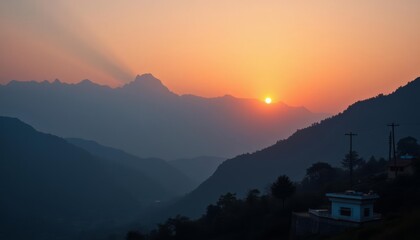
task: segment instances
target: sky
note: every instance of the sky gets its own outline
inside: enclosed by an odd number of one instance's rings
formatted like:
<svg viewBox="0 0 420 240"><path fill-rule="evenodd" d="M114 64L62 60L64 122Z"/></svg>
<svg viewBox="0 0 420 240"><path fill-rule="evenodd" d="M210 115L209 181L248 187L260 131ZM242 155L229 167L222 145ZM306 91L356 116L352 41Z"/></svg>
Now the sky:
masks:
<svg viewBox="0 0 420 240"><path fill-rule="evenodd" d="M53 80L57 78L63 81L73 83L86 79L99 83L116 87L133 80L137 74L151 73L158 78L175 93L213 97L228 94L238 97L263 99L267 96L294 106L305 106L313 111L333 113L341 111L355 101L391 91L420 76L420 1L416 0L289 1L275 0L214 0L210 1L188 0L67 0L14 0L0 2L0 83L4 84L12 80Z"/></svg>

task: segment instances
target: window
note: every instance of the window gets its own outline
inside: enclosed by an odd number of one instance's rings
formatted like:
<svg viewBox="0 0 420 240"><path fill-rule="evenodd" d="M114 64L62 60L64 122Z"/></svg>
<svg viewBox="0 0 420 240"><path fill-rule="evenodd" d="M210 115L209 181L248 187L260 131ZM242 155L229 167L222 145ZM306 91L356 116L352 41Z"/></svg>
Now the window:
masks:
<svg viewBox="0 0 420 240"><path fill-rule="evenodd" d="M341 207L340 210L340 215L343 216L351 216L351 208L343 207Z"/></svg>
<svg viewBox="0 0 420 240"><path fill-rule="evenodd" d="M370 215L370 208L364 208L364 217L369 217Z"/></svg>

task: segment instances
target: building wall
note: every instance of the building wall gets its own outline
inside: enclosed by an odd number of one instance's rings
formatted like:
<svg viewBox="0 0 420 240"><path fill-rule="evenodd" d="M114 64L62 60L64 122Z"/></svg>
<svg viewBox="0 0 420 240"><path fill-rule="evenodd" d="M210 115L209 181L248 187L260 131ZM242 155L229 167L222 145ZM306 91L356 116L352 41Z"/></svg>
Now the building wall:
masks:
<svg viewBox="0 0 420 240"><path fill-rule="evenodd" d="M331 219L318 217L311 214L304 214L292 213L292 221L290 235L290 239L296 240L303 239L307 240L308 239L316 238L316 236L327 236L336 234L344 231L350 228L359 227L362 223L352 222L348 222Z"/></svg>
<svg viewBox="0 0 420 240"><path fill-rule="evenodd" d="M338 219L361 222L365 217L364 216L364 210L365 208L369 208L370 214L371 214L367 219L371 217L373 213L373 204L371 203L362 204L360 203L355 203L340 201L335 201L333 202L332 203L331 210L331 214L333 218ZM341 213L341 208L344 208L342 207L351 209L351 216L342 216Z"/></svg>
<svg viewBox="0 0 420 240"><path fill-rule="evenodd" d="M290 235L290 239L296 240L303 239L318 239L317 236L328 236L336 234L344 231L348 229L363 226L367 226L376 224L381 221L356 222L351 222L336 220L329 218L325 218L306 213L305 214L299 213L292 213L292 221Z"/></svg>

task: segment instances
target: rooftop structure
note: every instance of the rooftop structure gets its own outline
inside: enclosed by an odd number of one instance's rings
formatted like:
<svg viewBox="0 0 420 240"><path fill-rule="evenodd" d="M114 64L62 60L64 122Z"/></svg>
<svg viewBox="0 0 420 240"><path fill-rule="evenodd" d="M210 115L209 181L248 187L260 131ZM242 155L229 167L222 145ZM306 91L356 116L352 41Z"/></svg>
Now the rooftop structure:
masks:
<svg viewBox="0 0 420 240"><path fill-rule="evenodd" d="M342 193L327 193L326 196L331 202L330 208L326 209L310 209L305 213L293 213L292 230L292 234L295 239L301 236L316 234L328 235L338 233L349 228L357 227L377 221L381 219L381 215L374 212L374 201L380 197L373 192L367 193L352 191L347 191Z"/></svg>
<svg viewBox="0 0 420 240"><path fill-rule="evenodd" d="M355 222L363 222L375 220L380 219L380 216L373 213L373 202L380 197L377 194L371 193L364 194L366 193L352 191L348 191L344 193L327 193L326 195L331 202L331 218L338 220L350 221Z"/></svg>

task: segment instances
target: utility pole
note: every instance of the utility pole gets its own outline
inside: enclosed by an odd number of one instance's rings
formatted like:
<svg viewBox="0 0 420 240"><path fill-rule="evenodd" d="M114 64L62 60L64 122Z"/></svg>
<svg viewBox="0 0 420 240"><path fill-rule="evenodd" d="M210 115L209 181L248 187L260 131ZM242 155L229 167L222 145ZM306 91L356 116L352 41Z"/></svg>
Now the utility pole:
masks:
<svg viewBox="0 0 420 240"><path fill-rule="evenodd" d="M388 157L389 162L391 162L392 156L392 133L390 130L388 141L389 139L389 159Z"/></svg>
<svg viewBox="0 0 420 240"><path fill-rule="evenodd" d="M357 136L357 134L352 132L351 132L344 134L347 136L349 136L350 142L349 159L349 163L350 181L350 185L352 191L353 189L353 148L352 146L353 136Z"/></svg>
<svg viewBox="0 0 420 240"><path fill-rule="evenodd" d="M397 162L396 152L395 139L395 127L397 127L400 125L393 122L392 123L387 125L387 126L391 127L392 142L393 154L395 173L395 178L396 178L398 173Z"/></svg>

